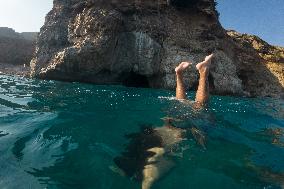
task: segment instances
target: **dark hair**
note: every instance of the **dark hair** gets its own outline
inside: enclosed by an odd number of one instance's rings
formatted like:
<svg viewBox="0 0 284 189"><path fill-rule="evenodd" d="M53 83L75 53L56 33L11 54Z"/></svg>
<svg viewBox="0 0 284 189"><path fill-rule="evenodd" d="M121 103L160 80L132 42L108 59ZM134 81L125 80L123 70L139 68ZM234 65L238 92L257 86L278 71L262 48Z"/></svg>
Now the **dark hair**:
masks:
<svg viewBox="0 0 284 189"><path fill-rule="evenodd" d="M125 136L129 141L129 142L126 146L125 151L119 156L114 158L114 162L119 168L123 170L125 174L129 177L131 177L137 180L142 180L143 176L142 177L142 172L147 162L146 163L147 159L148 158L154 155L155 153L147 151L151 148L156 147L161 147L162 145L162 140L161 138L151 126L141 126L141 131L139 132L126 135Z"/></svg>

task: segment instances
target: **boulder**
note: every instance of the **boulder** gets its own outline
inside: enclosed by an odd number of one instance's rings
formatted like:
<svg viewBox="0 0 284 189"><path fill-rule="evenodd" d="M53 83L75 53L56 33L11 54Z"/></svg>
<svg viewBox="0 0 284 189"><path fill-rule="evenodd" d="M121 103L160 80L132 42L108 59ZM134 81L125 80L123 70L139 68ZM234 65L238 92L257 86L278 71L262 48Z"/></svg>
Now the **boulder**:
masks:
<svg viewBox="0 0 284 189"><path fill-rule="evenodd" d="M46 17L46 21L39 34L36 51L31 63L32 76L39 78L69 81L91 82L97 84L120 84L128 86L175 89L175 75L174 68L182 61L192 61L194 65L203 60L205 56L212 52L216 55L210 72L209 79L212 93L221 94L256 96L267 96L280 97L283 93L283 80L278 79L283 76L283 59L273 62L271 70L267 64L267 60L259 54L250 40L243 44L244 39L235 35L228 35L219 22L214 0L126 0L122 1L116 0L55 0L53 8ZM185 81L187 88L196 89L198 81L198 73L193 66L185 75ZM283 49L278 50L283 53Z"/></svg>

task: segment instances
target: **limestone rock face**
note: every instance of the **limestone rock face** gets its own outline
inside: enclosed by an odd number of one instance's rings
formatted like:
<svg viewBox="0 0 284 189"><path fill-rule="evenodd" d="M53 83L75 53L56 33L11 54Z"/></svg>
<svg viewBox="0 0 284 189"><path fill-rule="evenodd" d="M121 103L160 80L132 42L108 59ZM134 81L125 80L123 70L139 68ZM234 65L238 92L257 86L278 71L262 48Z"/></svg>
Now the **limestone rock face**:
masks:
<svg viewBox="0 0 284 189"><path fill-rule="evenodd" d="M240 61L239 67L238 75L242 80L244 90L248 92L254 96L266 96L279 97L284 98L284 48L270 45L256 36L245 34L241 34L235 31L227 31L228 35L232 37L237 46L234 50L235 56L236 54L236 59Z"/></svg>
<svg viewBox="0 0 284 189"><path fill-rule="evenodd" d="M72 81L92 82L98 84L123 84L129 86L175 89L175 75L174 68L182 61L191 61L195 64L202 60L207 54L214 52L216 56L211 71L209 79L212 92L220 94L226 94L262 96L279 96L283 88L268 68L263 70L268 74L264 77L259 75L262 71L254 71L259 67L252 65L264 64L264 60L252 46L244 48L236 38L228 35L219 23L214 0L128 0L122 1L118 0L55 0L53 8L46 18L45 24L42 28L38 39L36 53L31 63L32 75L39 78ZM185 75L185 82L188 88L196 88L198 80L198 73L193 66ZM248 78L258 77L259 84L253 86ZM272 92L266 88L268 77L271 85L275 85ZM260 88L265 89L263 93Z"/></svg>

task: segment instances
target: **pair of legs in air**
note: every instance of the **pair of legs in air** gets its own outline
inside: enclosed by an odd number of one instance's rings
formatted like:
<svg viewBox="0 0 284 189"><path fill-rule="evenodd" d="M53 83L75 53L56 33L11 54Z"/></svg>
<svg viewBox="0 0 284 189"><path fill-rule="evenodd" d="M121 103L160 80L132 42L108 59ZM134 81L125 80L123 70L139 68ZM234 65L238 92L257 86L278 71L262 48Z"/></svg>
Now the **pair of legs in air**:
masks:
<svg viewBox="0 0 284 189"><path fill-rule="evenodd" d="M198 88L196 94L195 103L201 105L201 106L205 105L208 101L209 97L209 87L208 78L211 61L213 57L213 54L210 55L205 57L204 61L201 62L196 65L196 68L199 72L199 83ZM186 96L185 88L183 80L183 72L193 63L187 62L182 62L180 65L175 68L176 76L176 80L177 84L176 85L176 98L179 100L183 100L187 99Z"/></svg>
<svg viewBox="0 0 284 189"><path fill-rule="evenodd" d="M170 119L166 119L164 127L155 128L155 131L161 139L162 146L148 149L147 151L154 154L146 159L145 165L142 172L143 172L142 189L150 189L154 182L158 179L164 174L168 172L174 165L172 161L165 156L166 152L171 150L176 144L183 140L183 135L186 131L183 129L177 128L172 125ZM213 54L205 57L204 61L201 62L196 65L196 68L199 72L199 83L194 106L197 108L202 108L208 102L209 96L209 87L208 78L211 61L213 57ZM192 64L188 62L182 62L175 68L177 85L176 88L176 98L179 100L187 100L186 93L183 78L183 74L185 71ZM190 130L192 134L201 145L204 145L204 136L195 129L193 128Z"/></svg>

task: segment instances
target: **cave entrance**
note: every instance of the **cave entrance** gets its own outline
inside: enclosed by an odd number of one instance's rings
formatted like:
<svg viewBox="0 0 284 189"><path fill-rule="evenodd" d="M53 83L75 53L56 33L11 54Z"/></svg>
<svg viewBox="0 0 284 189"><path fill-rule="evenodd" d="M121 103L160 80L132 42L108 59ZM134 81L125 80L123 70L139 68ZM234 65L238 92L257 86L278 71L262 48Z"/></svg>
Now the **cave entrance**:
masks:
<svg viewBox="0 0 284 189"><path fill-rule="evenodd" d="M215 88L214 79L211 73L209 73L208 80L209 84L209 88L210 92L215 91Z"/></svg>
<svg viewBox="0 0 284 189"><path fill-rule="evenodd" d="M129 72L123 81L123 85L127 86L128 87L146 88L149 88L150 86L149 82L149 78L146 76L139 74L138 74L134 72L130 72L130 74Z"/></svg>
<svg viewBox="0 0 284 189"><path fill-rule="evenodd" d="M214 78L211 73L209 73L208 80L209 86L209 90L210 92L214 92L215 90ZM197 80L197 81L193 83L192 88L193 90L197 91L199 83L199 80Z"/></svg>

